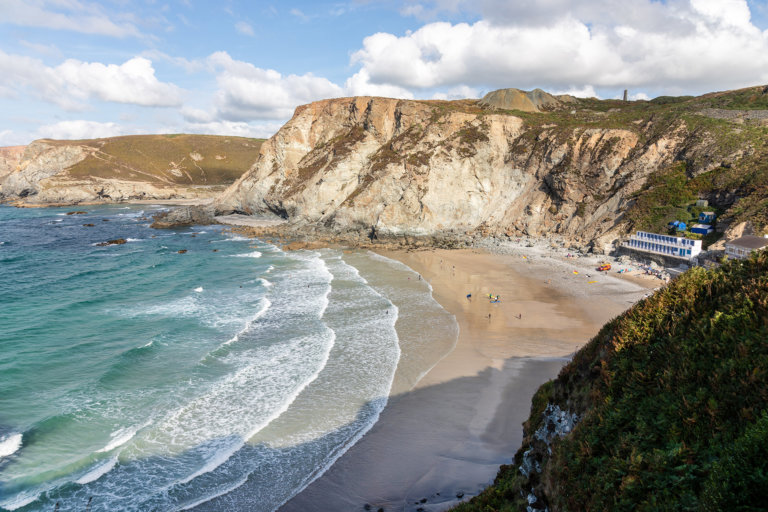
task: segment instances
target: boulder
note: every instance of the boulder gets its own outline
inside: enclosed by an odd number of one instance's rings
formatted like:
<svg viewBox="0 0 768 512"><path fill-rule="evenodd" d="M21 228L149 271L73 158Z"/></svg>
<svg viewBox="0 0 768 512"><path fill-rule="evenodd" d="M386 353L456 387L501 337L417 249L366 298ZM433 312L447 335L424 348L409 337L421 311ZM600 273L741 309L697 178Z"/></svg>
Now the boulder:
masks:
<svg viewBox="0 0 768 512"><path fill-rule="evenodd" d="M127 243L127 240L123 238L109 240L105 242L98 243L97 246L122 245L121 244Z"/></svg>
<svg viewBox="0 0 768 512"><path fill-rule="evenodd" d="M210 205L194 205L190 206L181 207L165 212L163 212L153 217L154 222L149 227L163 229L172 228L180 226L205 225L215 224L214 213L214 208Z"/></svg>

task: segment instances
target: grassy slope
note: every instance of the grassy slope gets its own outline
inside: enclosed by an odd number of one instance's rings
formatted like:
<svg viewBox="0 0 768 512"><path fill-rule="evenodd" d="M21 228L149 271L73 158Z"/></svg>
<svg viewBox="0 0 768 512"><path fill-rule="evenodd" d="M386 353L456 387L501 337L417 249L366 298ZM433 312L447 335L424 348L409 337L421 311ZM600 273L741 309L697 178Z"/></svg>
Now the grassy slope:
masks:
<svg viewBox="0 0 768 512"><path fill-rule="evenodd" d="M97 148L96 152L68 170L70 176L80 178L95 176L173 185L195 185L218 186L231 184L256 161L263 139L256 139L226 136L173 134L169 135L141 135L77 141L45 141L54 144L77 144ZM194 152L203 158L196 162L192 157Z"/></svg>
<svg viewBox="0 0 768 512"><path fill-rule="evenodd" d="M716 270L693 269L608 324L574 358L555 381L542 386L533 401L531 417L526 424L526 441L516 456L516 465L521 464L523 451L533 444L544 471L527 480L514 466L503 466L493 487L457 510L472 511L526 510L523 495L535 486L538 495L546 494L550 510L764 510L768 487L768 253L763 253L746 262L731 262ZM530 435L542 424L541 414L548 402L578 413L582 419L571 434L554 442L551 454Z"/></svg>

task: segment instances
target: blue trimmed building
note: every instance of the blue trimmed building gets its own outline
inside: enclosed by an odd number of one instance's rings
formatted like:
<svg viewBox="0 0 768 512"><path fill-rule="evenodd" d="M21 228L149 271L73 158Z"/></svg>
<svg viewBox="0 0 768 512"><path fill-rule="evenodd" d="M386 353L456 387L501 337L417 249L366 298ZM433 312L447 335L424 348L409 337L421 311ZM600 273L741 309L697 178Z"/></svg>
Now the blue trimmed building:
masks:
<svg viewBox="0 0 768 512"><path fill-rule="evenodd" d="M702 252L702 241L666 235L638 231L623 243L623 247L636 251L645 253L689 260L695 257Z"/></svg>

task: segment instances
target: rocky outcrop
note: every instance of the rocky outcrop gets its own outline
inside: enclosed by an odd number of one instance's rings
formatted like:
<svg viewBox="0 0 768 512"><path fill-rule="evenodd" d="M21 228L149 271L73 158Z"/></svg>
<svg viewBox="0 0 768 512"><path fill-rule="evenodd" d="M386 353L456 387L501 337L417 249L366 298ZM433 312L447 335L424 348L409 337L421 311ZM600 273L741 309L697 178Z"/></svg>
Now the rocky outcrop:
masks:
<svg viewBox="0 0 768 512"><path fill-rule="evenodd" d="M531 91L524 91L513 88L491 91L480 100L481 105L496 109L511 110L517 110L525 112L537 112L554 110L563 107L565 103L571 102L572 98L568 96L554 96L540 89L535 89Z"/></svg>
<svg viewBox="0 0 768 512"><path fill-rule="evenodd" d="M212 205L194 205L177 208L159 214L154 217L151 227L164 229L182 226L201 225L208 225L216 223L214 216L214 210Z"/></svg>
<svg viewBox="0 0 768 512"><path fill-rule="evenodd" d="M38 195L45 187L44 181L85 159L87 152L81 145L55 146L42 141L36 141L27 146L17 169L6 177L2 184L2 192L5 197L14 196L21 198Z"/></svg>
<svg viewBox="0 0 768 512"><path fill-rule="evenodd" d="M0 147L0 183L10 173L15 171L21 161L26 146L10 146L8 147Z"/></svg>
<svg viewBox="0 0 768 512"><path fill-rule="evenodd" d="M399 100L373 97L358 97L322 101L299 107L291 120L263 145L257 163L216 200L216 211L249 213L270 212L284 217L296 229L320 228L333 233L360 233L369 238L413 236L463 236L470 234L505 236L556 234L575 241L588 241L601 251L609 247L626 228L623 214L650 175L688 154L691 174L714 164L712 152L696 151L704 143L680 122L631 121L623 127L602 127L595 122L535 123L514 115L483 109L477 102L461 103Z"/></svg>

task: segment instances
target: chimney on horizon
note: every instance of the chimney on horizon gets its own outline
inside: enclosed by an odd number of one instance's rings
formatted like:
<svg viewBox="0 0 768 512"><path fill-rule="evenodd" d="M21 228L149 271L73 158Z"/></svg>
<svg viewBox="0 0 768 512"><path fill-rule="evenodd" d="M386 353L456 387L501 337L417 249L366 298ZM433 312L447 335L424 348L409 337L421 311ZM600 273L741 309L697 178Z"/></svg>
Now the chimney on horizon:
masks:
<svg viewBox="0 0 768 512"><path fill-rule="evenodd" d="M629 90L625 89L623 95L623 101L626 102L628 101L628 91Z"/></svg>

